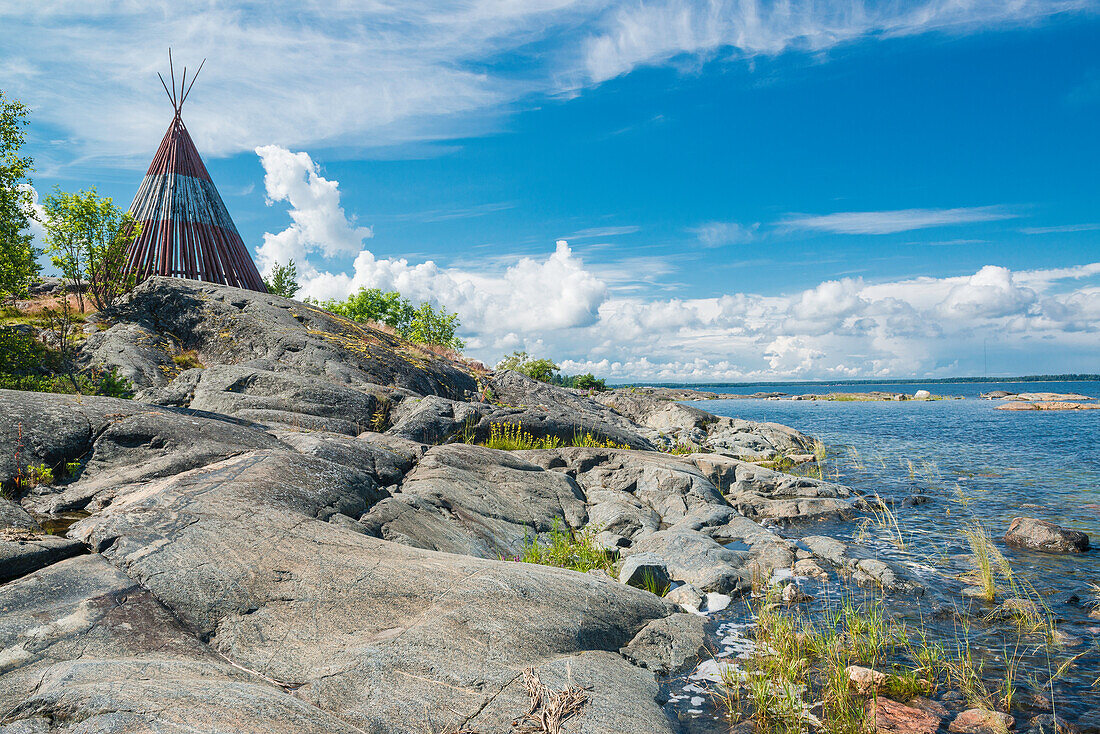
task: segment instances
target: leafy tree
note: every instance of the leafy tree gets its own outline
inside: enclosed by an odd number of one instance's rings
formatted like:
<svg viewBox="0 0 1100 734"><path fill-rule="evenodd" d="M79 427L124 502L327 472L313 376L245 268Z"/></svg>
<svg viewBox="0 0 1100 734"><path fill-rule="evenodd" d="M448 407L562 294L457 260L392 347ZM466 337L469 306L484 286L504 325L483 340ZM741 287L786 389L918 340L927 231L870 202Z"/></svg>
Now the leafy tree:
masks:
<svg viewBox="0 0 1100 734"><path fill-rule="evenodd" d="M449 313L445 307L441 307L437 310L429 303L425 302L414 312L404 336L415 342L458 350L465 346L465 342L456 336L456 331L460 324L457 313Z"/></svg>
<svg viewBox="0 0 1100 734"><path fill-rule="evenodd" d="M29 177L33 169L33 160L28 156L20 156L20 150L25 141L24 129L28 111L25 105L14 99L5 99L4 93L0 90L0 299L8 299L23 295L36 276L39 268L29 226L33 214L31 181Z"/></svg>
<svg viewBox="0 0 1100 734"><path fill-rule="evenodd" d="M510 370L519 372L539 381L550 383L561 368L549 359L544 358L536 359L531 359L526 351L516 351L511 355L505 358L496 366L496 370Z"/></svg>
<svg viewBox="0 0 1100 734"><path fill-rule="evenodd" d="M333 313L358 321L371 321L386 324L411 341L459 350L465 346L465 342L457 337L456 333L461 324L457 314L448 312L446 308L437 309L428 303L422 303L418 308L396 291L384 292L376 288L362 288L345 301L329 300L320 303L321 307Z"/></svg>
<svg viewBox="0 0 1100 734"><path fill-rule="evenodd" d="M291 258L286 266L276 263L272 271L271 280L264 279L264 284L270 294L292 299L301 288L297 280L297 267Z"/></svg>
<svg viewBox="0 0 1100 734"><path fill-rule="evenodd" d="M409 301L396 292L383 292L379 289L364 287L344 301L331 300L323 301L320 305L331 312L358 321L371 321L383 323L403 334L408 330L414 314L416 310Z"/></svg>
<svg viewBox="0 0 1100 734"><path fill-rule="evenodd" d="M62 273L67 285L77 294L81 311L84 311L84 293L86 289L96 309L108 308L121 296L133 289L136 276L126 272L126 257L129 246L140 233L140 224L113 204L111 197L99 197L94 188L72 194L57 190L45 200L47 247L53 263Z"/></svg>
<svg viewBox="0 0 1100 734"><path fill-rule="evenodd" d="M572 387L583 390L593 390L601 393L607 389L605 380L597 378L591 373L584 373L586 374L577 375L572 378Z"/></svg>

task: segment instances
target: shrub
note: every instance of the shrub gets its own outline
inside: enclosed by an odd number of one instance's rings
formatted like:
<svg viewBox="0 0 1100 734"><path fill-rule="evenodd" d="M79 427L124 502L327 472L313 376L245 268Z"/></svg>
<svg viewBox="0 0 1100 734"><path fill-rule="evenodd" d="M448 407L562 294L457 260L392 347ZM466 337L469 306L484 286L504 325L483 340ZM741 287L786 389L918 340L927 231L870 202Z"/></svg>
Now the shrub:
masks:
<svg viewBox="0 0 1100 734"><path fill-rule="evenodd" d="M413 307L412 303L396 291L384 292L376 288L363 288L344 301L332 300L322 301L318 305L332 313L360 322L376 322L391 328L410 341L444 349L459 350L465 346L465 342L456 336L461 324L459 316L442 307L437 309L428 303L423 303L418 307Z"/></svg>
<svg viewBox="0 0 1100 734"><path fill-rule="evenodd" d="M58 190L45 200L43 209L46 215L47 250L52 256L52 262L62 273L68 286L77 296L81 312L84 312L84 294L86 290L97 310L107 308L134 287L137 278L126 270L126 254L131 243L140 235L141 227L130 214L115 206L110 197L98 197L95 187L72 195Z"/></svg>

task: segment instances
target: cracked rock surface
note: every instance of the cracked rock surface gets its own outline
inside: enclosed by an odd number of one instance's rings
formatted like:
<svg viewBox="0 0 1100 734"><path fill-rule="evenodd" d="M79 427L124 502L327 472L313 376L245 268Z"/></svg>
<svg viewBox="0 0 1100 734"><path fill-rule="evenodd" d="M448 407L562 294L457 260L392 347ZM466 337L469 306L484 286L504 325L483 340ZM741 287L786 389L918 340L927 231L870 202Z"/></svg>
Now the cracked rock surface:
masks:
<svg viewBox="0 0 1100 734"><path fill-rule="evenodd" d="M840 485L770 471L741 459L808 451L813 441L787 427L718 418L695 408L621 391L598 396L538 383L515 373L487 373L432 355L386 333L278 297L188 281L152 278L117 310L97 316L105 327L84 348L83 363L117 368L140 389L138 400L0 391L0 484L14 500L0 500L0 733L174 731L403 733L461 728L505 733L529 706L522 671L533 667L550 688L587 687L589 698L574 730L594 734L680 731L662 706L658 678L690 667L702 653L704 620L651 593L607 576L510 561L527 539L561 528L591 531L623 563L658 568L696 594L744 592L755 575L793 566L797 547L764 525L859 512L862 500ZM629 448L567 448L505 452L474 445L499 421L520 425L535 436L568 439L582 431ZM52 483L26 486L27 468L42 464L54 469ZM172 356L193 349L202 367L180 370ZM687 441L701 452L675 455L652 451ZM831 554L821 545L822 561L849 564L844 547ZM889 569L859 568L884 579Z"/></svg>

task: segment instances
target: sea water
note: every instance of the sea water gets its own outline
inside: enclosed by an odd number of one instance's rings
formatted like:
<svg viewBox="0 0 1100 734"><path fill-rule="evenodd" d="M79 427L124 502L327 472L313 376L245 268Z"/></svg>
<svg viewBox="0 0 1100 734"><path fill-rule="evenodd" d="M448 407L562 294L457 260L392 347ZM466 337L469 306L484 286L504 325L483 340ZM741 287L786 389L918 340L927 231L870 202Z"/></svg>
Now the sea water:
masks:
<svg viewBox="0 0 1100 734"><path fill-rule="evenodd" d="M978 399L988 391L1078 393L1100 399L1099 382L914 384L708 385L705 390L728 393L782 392L792 394L880 391L911 394L923 388L936 395L962 397L956 400L867 402L748 399L714 400L688 403L718 415L785 424L810 435L827 445L826 478L886 500L898 517L896 531L846 520L799 524L775 530L792 540L808 535L830 535L851 544L851 556L875 557L893 564L926 588L924 596L897 594L884 599L891 614L954 645L960 634L956 616L944 610L964 610L970 620L971 643L987 657L987 674L995 678L1004 662L1005 647L1017 644L1013 629L981 619L993 606L960 594L974 565L963 531L978 522L1008 559L1016 576L1033 586L1059 622L1064 641L1060 648L1033 637L1024 639L1020 676L1054 697L1059 715L1071 719L1088 709L1100 709L1100 620L1089 616L1092 585L1100 582L1100 411L996 411L1003 401ZM1039 517L1089 534L1095 549L1083 555L1059 555L1011 550L1000 541L1012 519L1019 516ZM712 618L717 629L726 630L751 620L745 603L736 603ZM701 719L715 716L713 709L696 717L695 728L710 731ZM1061 675L1050 684L1051 670L1072 659ZM921 505L906 498L923 497ZM809 589L820 597L827 590ZM716 631L713 645L722 647Z"/></svg>

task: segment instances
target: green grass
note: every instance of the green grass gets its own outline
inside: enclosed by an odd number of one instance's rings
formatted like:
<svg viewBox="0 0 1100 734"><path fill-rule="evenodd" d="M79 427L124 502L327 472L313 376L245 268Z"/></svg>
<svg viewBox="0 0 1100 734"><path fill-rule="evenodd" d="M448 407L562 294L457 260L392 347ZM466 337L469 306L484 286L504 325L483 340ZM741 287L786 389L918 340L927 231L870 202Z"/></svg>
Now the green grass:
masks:
<svg viewBox="0 0 1100 734"><path fill-rule="evenodd" d="M200 360L196 350L187 350L172 357L174 363L182 369L203 368L204 366Z"/></svg>
<svg viewBox="0 0 1100 734"><path fill-rule="evenodd" d="M1008 583L1012 584L1012 574L1011 569L1006 559L994 545L989 535L977 521L964 528L963 533L971 550L975 568L972 577L983 592L983 598L990 602L995 600L998 589L997 580L998 574Z"/></svg>
<svg viewBox="0 0 1100 734"><path fill-rule="evenodd" d="M523 562L569 569L582 572L599 569L613 574L613 560L607 552L597 545L595 538L596 529L588 529L576 531L564 527L556 519L551 529L542 540L534 533L527 537L516 560Z"/></svg>
<svg viewBox="0 0 1100 734"><path fill-rule="evenodd" d="M483 445L489 448L507 451L559 448L565 443L559 438L554 436L541 438L536 438L531 432L525 431L519 424L503 423L491 423L490 428L490 435Z"/></svg>
<svg viewBox="0 0 1100 734"><path fill-rule="evenodd" d="M671 589L671 584L652 572L647 570L643 572L641 588L660 597L666 596Z"/></svg>
<svg viewBox="0 0 1100 734"><path fill-rule="evenodd" d="M590 432L575 431L569 443L556 436L536 437L533 433L524 429L521 425L509 423L491 423L489 437L479 445L489 448L508 451L561 448L566 446L579 447L628 449L627 445L617 443L610 439L600 437ZM474 443L474 424L467 424L462 433L461 440L466 443Z"/></svg>

